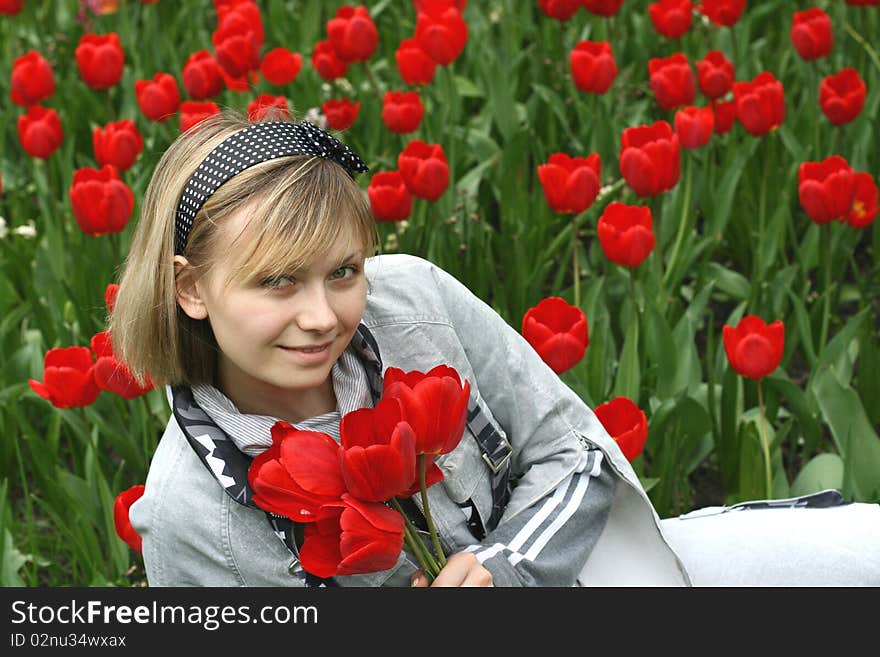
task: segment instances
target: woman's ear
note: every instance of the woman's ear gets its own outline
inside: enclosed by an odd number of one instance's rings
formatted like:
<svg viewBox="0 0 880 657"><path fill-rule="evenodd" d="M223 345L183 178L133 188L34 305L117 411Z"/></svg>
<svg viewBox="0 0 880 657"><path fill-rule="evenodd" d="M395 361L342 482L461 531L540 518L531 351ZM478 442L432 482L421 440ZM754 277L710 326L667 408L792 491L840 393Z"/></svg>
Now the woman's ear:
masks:
<svg viewBox="0 0 880 657"><path fill-rule="evenodd" d="M208 317L207 307L201 297L192 268L185 257L176 254L174 261L176 296L177 303L190 318L200 320Z"/></svg>

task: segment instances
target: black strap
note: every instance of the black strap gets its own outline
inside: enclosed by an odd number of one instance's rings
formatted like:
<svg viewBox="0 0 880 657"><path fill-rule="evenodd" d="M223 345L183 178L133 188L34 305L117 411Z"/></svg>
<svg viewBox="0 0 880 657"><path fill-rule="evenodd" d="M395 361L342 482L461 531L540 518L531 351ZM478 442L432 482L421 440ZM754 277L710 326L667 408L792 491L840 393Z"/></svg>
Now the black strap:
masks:
<svg viewBox="0 0 880 657"><path fill-rule="evenodd" d="M252 458L241 451L227 434L198 405L188 385L172 386L172 412L183 433L203 464L233 500L245 506L256 508L247 475ZM492 474L493 508L487 523L489 531L496 526L510 496L509 475L511 448L510 444L483 412L473 393L469 400L467 424L477 441L484 459ZM383 386L382 363L377 342L365 325L361 323L352 339L351 343L365 369L374 405L379 401ZM290 567L292 574L302 577L308 586L336 586L331 579L317 578L301 569L294 533L294 522L285 517L266 511L267 517L276 535L283 541L295 558ZM486 533L471 499L464 505L472 507L468 527L478 540L482 540Z"/></svg>

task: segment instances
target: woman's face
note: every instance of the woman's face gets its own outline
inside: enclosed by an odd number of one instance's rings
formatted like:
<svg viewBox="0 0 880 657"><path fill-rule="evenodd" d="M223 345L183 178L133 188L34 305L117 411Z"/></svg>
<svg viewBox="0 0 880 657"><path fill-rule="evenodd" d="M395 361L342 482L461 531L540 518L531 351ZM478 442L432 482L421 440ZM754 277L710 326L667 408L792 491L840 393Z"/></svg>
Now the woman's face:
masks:
<svg viewBox="0 0 880 657"><path fill-rule="evenodd" d="M232 263L230 257L224 257L194 284L202 306L194 310L209 320L221 353L218 360L221 389L242 412L268 414L294 422L332 409L327 407L332 391L331 368L348 345L362 318L366 302L367 283L364 274L364 248L352 238L333 245L328 255L315 261L306 271L293 272L279 279L223 285ZM224 221L221 254L230 254L232 241L243 229L247 220L247 208L242 208ZM307 354L297 349L328 345L321 353Z"/></svg>

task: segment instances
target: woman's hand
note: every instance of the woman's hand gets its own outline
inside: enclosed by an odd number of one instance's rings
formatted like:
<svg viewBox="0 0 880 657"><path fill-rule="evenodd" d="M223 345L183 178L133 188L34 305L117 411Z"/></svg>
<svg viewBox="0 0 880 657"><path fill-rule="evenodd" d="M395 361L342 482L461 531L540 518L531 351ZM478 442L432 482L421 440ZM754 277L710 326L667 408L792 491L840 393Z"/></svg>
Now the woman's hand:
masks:
<svg viewBox="0 0 880 657"><path fill-rule="evenodd" d="M436 587L493 587L493 579L491 573L485 569L472 552L459 552L449 557L446 564L430 586ZM427 587L427 579L422 570L418 570L413 576L411 581L413 587Z"/></svg>

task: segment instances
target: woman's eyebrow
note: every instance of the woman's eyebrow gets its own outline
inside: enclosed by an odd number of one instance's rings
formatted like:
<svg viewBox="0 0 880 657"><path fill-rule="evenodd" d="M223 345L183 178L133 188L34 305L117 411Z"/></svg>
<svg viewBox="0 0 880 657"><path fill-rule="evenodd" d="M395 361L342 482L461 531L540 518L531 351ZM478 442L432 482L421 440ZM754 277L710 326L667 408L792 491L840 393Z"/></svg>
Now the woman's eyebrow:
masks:
<svg viewBox="0 0 880 657"><path fill-rule="evenodd" d="M337 268L361 253L363 251L359 250L346 256L338 261L329 271L333 271ZM308 268L303 268L292 272L292 274L302 274L307 273L311 270Z"/></svg>

